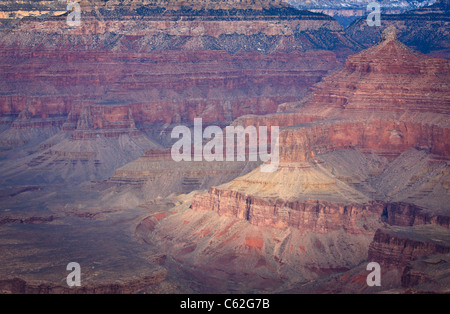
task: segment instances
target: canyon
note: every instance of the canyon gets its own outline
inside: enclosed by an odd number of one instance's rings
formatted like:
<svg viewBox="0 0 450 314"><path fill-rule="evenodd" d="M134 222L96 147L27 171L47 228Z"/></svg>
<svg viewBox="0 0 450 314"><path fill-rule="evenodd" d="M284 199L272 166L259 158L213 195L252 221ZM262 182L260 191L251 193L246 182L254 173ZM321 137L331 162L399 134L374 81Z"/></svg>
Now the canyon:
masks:
<svg viewBox="0 0 450 314"><path fill-rule="evenodd" d="M344 58L358 48L358 44L346 37L341 26L334 20L324 15L295 10L283 3L255 5L253 11L235 7L226 3L214 5L206 14L202 9L202 1L194 2L190 11L177 2L161 3L149 1L139 5L135 3L93 2L80 2L83 9L82 25L78 28L70 28L66 23L66 15L42 18L24 18L14 27L1 30L0 41L1 66L0 120L2 151L2 158L28 166L21 171L19 166L10 176L9 171L17 166L7 164L2 172L2 181L11 183L18 182L33 184L40 180L50 183L67 182L81 183L86 180L103 180L111 177L116 169L137 158L149 149L169 147L170 143L170 130L177 124L190 125L195 117L202 118L205 123L225 126L237 117L247 114L263 114L276 112L279 103L302 99L310 87L328 73L341 66ZM150 13L164 5L168 6L165 15ZM54 166L70 170L46 171ZM28 167L32 167L36 176L29 175Z"/></svg>
<svg viewBox="0 0 450 314"><path fill-rule="evenodd" d="M389 281L381 289L416 289L413 279L407 279L414 271L410 263L419 258L449 253L448 232L449 228L448 151L448 129L448 79L450 74L448 61L427 57L411 50L398 41L395 28L391 27L384 32L382 42L374 47L348 58L344 68L325 78L315 86L311 97L302 102L286 104L281 113L264 116L243 116L233 123L247 125L280 125L280 168L275 173L267 174L256 169L245 175L201 193L194 195L191 206L193 211L178 209L166 218L153 224L150 233L142 233L146 240L172 247L164 237L175 234L171 230L176 229L176 244L170 252L186 263L193 263L204 268L205 261L214 260L208 265L218 265L211 272L235 273L242 258L262 277L269 278L277 273L292 274L302 282L302 288L286 279L280 291L303 292L337 288L368 293L365 281L343 288L342 282L337 285L327 284L316 286L325 273L341 273L345 282L362 276L365 270L359 265L373 261L379 262ZM416 86L416 74L423 87L438 92L441 98L420 91ZM329 242L331 233L341 240L340 245ZM356 251L342 249L344 243L359 247ZM384 101L391 94L396 94L395 104ZM314 260L314 268L309 267L308 258L322 254ZM431 282L433 277L422 276L417 282ZM437 286L435 292L446 292L449 286ZM392 89L375 87L381 81ZM233 263L224 262L229 255L233 256ZM293 253L300 246L304 255ZM436 133L424 130L436 128ZM180 247L180 240L186 245ZM284 235L276 241L280 233Z"/></svg>
<svg viewBox="0 0 450 314"><path fill-rule="evenodd" d="M0 291L6 293L448 293L450 207L449 145L450 61L434 57L444 53L446 10L436 13L445 1L407 14L435 16L438 30L429 55L413 50L401 22L376 30L379 34L364 41L356 23L345 30L328 15L298 10L281 1L228 2L182 1L82 1L82 26L73 29L66 25L66 14L23 19L0 30L0 242L1 250ZM261 161L212 162L172 160L170 131L180 124L192 129L195 118L202 118L204 125L280 127L280 163L276 172L260 172ZM81 263L84 284L79 290L65 287L66 264L75 261ZM381 264L382 287L368 287L366 281L368 262Z"/></svg>

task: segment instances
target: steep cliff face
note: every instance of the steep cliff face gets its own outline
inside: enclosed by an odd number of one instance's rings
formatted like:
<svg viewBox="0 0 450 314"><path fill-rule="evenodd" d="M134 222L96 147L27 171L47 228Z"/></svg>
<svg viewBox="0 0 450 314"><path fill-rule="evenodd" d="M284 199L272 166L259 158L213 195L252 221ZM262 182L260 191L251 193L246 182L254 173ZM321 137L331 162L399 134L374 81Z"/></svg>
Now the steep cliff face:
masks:
<svg viewBox="0 0 450 314"><path fill-rule="evenodd" d="M412 261L419 257L437 254L450 254L450 246L448 242L448 228L428 228L428 226L410 228L404 227L391 227L390 229L378 230L375 235L373 241L370 246L368 254L368 260L375 261L388 268L396 268L403 269Z"/></svg>
<svg viewBox="0 0 450 314"><path fill-rule="evenodd" d="M208 195L198 196L192 201L192 208L196 210L211 210L221 215L246 220L251 224L258 226L269 226L283 229L290 227L305 231L317 233L326 233L343 229L346 232L352 234L368 233L371 218L381 215L383 206L375 203L369 204L343 204L312 200L304 201L287 201L280 199L266 200L249 195L244 195L239 192L235 191L220 190L216 188L210 188Z"/></svg>
<svg viewBox="0 0 450 314"><path fill-rule="evenodd" d="M450 228L450 217L443 215L433 215L425 211L421 208L412 204L404 203L389 203L385 205L383 212L383 217L388 224L398 226L415 226L420 225L431 224L441 226L445 228Z"/></svg>
<svg viewBox="0 0 450 314"><path fill-rule="evenodd" d="M83 107L77 123L76 129L71 136L74 139L81 139L92 138L100 136L105 137L119 137L121 134L138 135L140 132L136 129L134 120L130 109L127 105L114 103L104 103L84 106Z"/></svg>
<svg viewBox="0 0 450 314"><path fill-rule="evenodd" d="M362 122L357 123L345 122L329 123L325 122L319 123L313 123L304 127L297 127L285 130L281 132L280 146L280 152L281 160L286 162L305 161L311 159L317 155L336 150L354 147L376 151L382 154L385 153L395 156L411 148L427 149L431 153L444 156L449 156L448 146L445 145L445 139L448 138L449 129L431 125L425 125L417 123L399 123L395 121L374 121L366 123Z"/></svg>
<svg viewBox="0 0 450 314"><path fill-rule="evenodd" d="M150 216L137 225L136 235L148 244L156 245L169 254L183 267L183 274L190 274L202 282L200 292L216 292L232 290L238 292L281 291L298 282L307 283L335 272L345 271L364 260L366 256L365 248L371 242L372 234L348 234L341 229L324 233L315 233L293 228L273 228L253 225L243 220L232 217L220 216L211 211L189 210L189 199L185 199L182 204L169 211ZM352 240L352 246L347 244Z"/></svg>
<svg viewBox="0 0 450 314"><path fill-rule="evenodd" d="M350 233L374 232L377 227L370 223L370 219L388 224L401 226L432 225L448 228L450 219L447 206L448 192L442 192L447 184L448 175L442 175L449 171L447 162L437 162L434 158L419 151L408 151L397 157L363 153L356 151L336 150L338 151L317 156L313 163L281 163L277 172L273 174L265 174L256 169L248 174L194 197L192 208L200 210L211 210L221 215L246 220L255 225L282 228L290 227L320 233L342 228Z"/></svg>

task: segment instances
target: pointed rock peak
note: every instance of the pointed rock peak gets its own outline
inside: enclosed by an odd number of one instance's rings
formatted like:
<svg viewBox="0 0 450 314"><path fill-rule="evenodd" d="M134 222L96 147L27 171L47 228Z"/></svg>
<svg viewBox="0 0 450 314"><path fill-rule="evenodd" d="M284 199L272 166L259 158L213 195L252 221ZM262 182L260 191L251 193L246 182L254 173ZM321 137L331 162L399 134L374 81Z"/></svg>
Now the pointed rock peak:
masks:
<svg viewBox="0 0 450 314"><path fill-rule="evenodd" d="M370 48L364 50L355 55L351 56L347 59L346 66L349 69L361 69L362 72L373 71L375 67L385 68L386 67L392 67L392 69L387 72L395 71L394 64L396 69L398 65L412 64L416 63L420 60L424 61L429 58L429 57L411 49L402 43L397 37L397 28L393 26L389 26L382 32L382 40L376 45ZM367 71L363 71L362 68L367 68Z"/></svg>
<svg viewBox="0 0 450 314"><path fill-rule="evenodd" d="M397 30L395 26L391 25L384 30L382 34L382 40L387 42L397 40Z"/></svg>

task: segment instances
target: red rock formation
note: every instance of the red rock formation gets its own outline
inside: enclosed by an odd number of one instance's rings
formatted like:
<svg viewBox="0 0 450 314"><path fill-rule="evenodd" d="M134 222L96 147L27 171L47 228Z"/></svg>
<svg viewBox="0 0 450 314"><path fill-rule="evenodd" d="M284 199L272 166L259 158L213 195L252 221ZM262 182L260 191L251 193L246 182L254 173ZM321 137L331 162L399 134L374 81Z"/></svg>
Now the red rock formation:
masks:
<svg viewBox="0 0 450 314"><path fill-rule="evenodd" d="M431 58L411 51L397 40L395 30L389 28L385 33L383 42L376 46L349 58L344 69L327 77L314 87L314 92L304 103L288 105L295 113L281 113L260 117L253 116L243 117L235 121L235 125L255 125L280 126L280 158L282 162L301 162L314 160L316 156L342 149L357 148L389 156L397 156L411 148L422 149L439 156L448 157L450 152L446 143L450 130L448 126L449 101L448 85L443 82L450 76L450 63L444 60ZM400 106L392 106L392 100L404 104ZM385 87L373 88L383 80Z"/></svg>
<svg viewBox="0 0 450 314"><path fill-rule="evenodd" d="M369 234L374 236L372 243L368 247L368 261L376 261L392 271L396 271L401 275L407 265L419 257L436 254L448 254L450 250L447 239L450 217L447 205L436 206L422 202L420 206L404 202L392 203L390 193L373 197L386 179L396 180L411 167L407 159L402 157L409 150L423 150L442 166L442 178L448 173L449 103L449 91L447 82L450 76L450 63L445 60L431 58L411 51L396 39L395 30L389 29L385 33L383 43L348 58L345 68L325 78L314 87L314 93L301 103L289 103L279 107L287 112L260 117L246 116L237 119L233 124L280 126L280 153L281 165L275 174L258 173L258 169L243 177L194 197L192 204L193 210L214 211L220 215L238 218L257 226L284 229L293 228L317 234L324 234L341 230L353 235ZM365 181L378 182L366 190L355 185L357 190L368 197L369 202L346 187L353 179L340 178L339 173L344 173L353 178L364 175L357 170L360 165L358 160L354 159L354 171L338 163L321 162L321 157L329 162L340 153L350 150L360 150L397 163L406 162L399 172L393 167L380 174L373 163L364 164L375 168ZM441 181L443 190L433 195L445 203L446 193L445 182ZM308 170L287 173L286 167L297 168L306 163ZM315 184L328 184L329 194L323 193ZM424 166L421 175L433 172L432 167ZM392 285L402 285L400 276L392 281ZM382 225L405 226L379 229ZM418 201L411 196L410 201ZM296 194L292 189L299 189ZM401 189L406 187L394 186Z"/></svg>
<svg viewBox="0 0 450 314"><path fill-rule="evenodd" d="M450 253L450 247L448 242L437 241L432 238L428 238L417 232L417 229L398 228L393 230L378 230L375 235L368 252L368 260L373 261L390 268L399 268L403 270L410 262L419 257L437 254L446 254ZM439 238L436 234L437 232L433 231L433 237ZM440 232L448 233L448 229L444 229Z"/></svg>
<svg viewBox="0 0 450 314"><path fill-rule="evenodd" d="M326 233L342 229L351 234L358 234L368 232L368 227L364 225L365 221L372 216L380 216L383 210L383 205L381 202L368 204L343 204L314 200L309 200L305 202L295 201L287 201L280 199L266 200L249 195L244 195L236 191L221 190L216 188L211 188L207 195L199 195L195 197L192 203L193 210L212 210L220 215L244 219L257 226L267 226L284 229L288 227L292 227L304 231L308 231L318 233Z"/></svg>
<svg viewBox="0 0 450 314"><path fill-rule="evenodd" d="M76 129L72 134L72 139L82 139L93 138L98 136L107 137L117 137L123 134L128 134L131 136L135 136L139 135L139 131L136 129L134 120L130 108L125 104L105 103L101 104L87 105L83 106Z"/></svg>
<svg viewBox="0 0 450 314"><path fill-rule="evenodd" d="M315 93L302 103L286 104L284 108L297 111L293 113L281 113L260 117L251 116L238 118L233 124L280 126L280 161L285 162L304 162L315 163L323 155L350 149L362 150L368 154L374 154L393 161L400 155L409 149L421 150L433 156L429 167L425 167L406 181L396 181L410 165L406 164L394 174L374 179L380 174L376 171L367 178L366 182L381 180L375 187L360 181L362 174L357 174L348 181L344 178L344 183L361 182L354 186L371 199L384 200L388 205L386 211L391 212L387 223L403 225L430 223L447 227L449 214L446 205L447 179L443 179L440 190L432 193L434 183L441 180L437 178L431 179L429 187L416 185L416 190L411 197L406 197L407 186L414 183L423 173L435 173L432 164L442 163L442 179L447 177L449 152L447 143L449 138L448 117L448 91L445 79L449 74L447 61L432 59L411 52L391 37L385 44L349 58L346 68L326 78L315 86ZM287 190L292 188L291 177L279 174L279 180L286 180L286 183L279 182L276 186L273 181L255 174L252 178L237 181L223 188L237 191L244 185L246 193L258 193L258 197L262 197L269 187L283 186ZM379 103L378 98L388 97L384 93L385 88L375 89L368 87L381 81L382 75L389 84L385 89L397 89L394 100L402 103L402 112L393 106L386 106L391 102ZM386 195L376 195L385 184L395 190L399 189L406 194L395 196L398 201L417 204L420 208L412 204L388 204L393 199ZM363 60L369 65L376 61L375 69L379 67L384 68L385 72L362 75L361 69L365 69ZM400 53L395 59L384 59L377 53L388 47ZM331 173L338 173L342 166L338 163L330 165L323 164ZM301 190L298 195L302 200L309 197L321 200L316 194L309 196L310 192ZM334 105L344 96L348 99L346 107ZM342 191L330 186L330 194L343 195ZM390 66L396 63L406 65L402 71L395 67L390 71ZM441 69L430 67L426 64L442 64ZM422 57L415 65L407 60ZM410 83L398 86L396 80ZM361 183L369 188L363 190L359 187ZM338 182L343 179L338 176L332 180ZM398 184L389 184L386 178ZM349 195L349 204L355 200ZM442 204L435 207L434 200ZM324 194L320 196L328 200L328 196ZM432 212L440 208L440 213ZM278 190L275 195L283 193ZM396 163L405 162L399 159ZM352 64L360 64L353 68ZM353 160L357 168L358 162ZM418 88L419 81L423 84ZM362 203L367 201L359 198ZM422 107L425 102L428 106Z"/></svg>
<svg viewBox="0 0 450 314"><path fill-rule="evenodd" d="M234 17L227 11L239 7L248 8L248 3L217 2L210 8L218 14L205 18L197 8L203 8L204 3L192 2L183 4L195 9L187 14L178 2L156 3L156 6L166 6L164 14L144 14L140 11L154 7L143 7L154 2L114 3L110 2L106 7L104 2L83 3L83 22L81 27L72 29L66 25L65 16L42 19L25 19L15 27L5 32L0 41L0 67L1 71L0 120L4 125L30 129L50 126L61 127L67 117L63 130L75 130L83 105L91 105L103 100L121 101L128 104L138 129L159 132L162 124L188 122L201 116L205 123L227 123L244 114L264 114L276 111L279 103L300 100L311 85L319 81L323 75L339 67L335 52L316 49L354 48L352 42L346 39L337 23L324 15L296 11L281 3L259 1L252 4L255 16L245 16L230 21L222 16ZM261 11L270 7L285 13L278 15L269 10ZM317 38L305 35L319 31ZM171 20L181 14L185 19ZM145 18L145 22L136 20L136 16ZM282 24L276 21L281 18L286 19ZM74 137L82 137L79 131ZM329 46L337 41L339 45ZM303 36L295 36L299 31Z"/></svg>
<svg viewBox="0 0 450 314"><path fill-rule="evenodd" d="M322 81L314 86L314 92L304 103L290 103L280 107L284 110L296 112L257 117L240 117L233 124L252 125L276 125L282 127L292 127L281 131L280 140L281 159L285 161L305 161L318 154L348 147L355 147L398 154L410 148L426 149L436 155L449 156L449 151L445 141L449 136L448 120L450 97L450 92L448 82L450 78L450 61L433 58L412 51L397 40L395 30L389 28L385 34L384 41L376 46L348 58L345 68L332 75L325 77ZM316 120L321 122L310 123Z"/></svg>
<svg viewBox="0 0 450 314"><path fill-rule="evenodd" d="M434 215L424 211L423 208L421 208L412 204L404 203L387 203L383 211L383 216L388 224L398 226L415 226L420 225L431 224L441 226L446 228L450 228L450 216L441 215L437 214Z"/></svg>
<svg viewBox="0 0 450 314"><path fill-rule="evenodd" d="M103 97L106 87L109 91L107 98L127 102L130 107L138 125L149 125L157 123L175 123L192 121L194 117L203 117L204 122L226 121L244 114L262 114L276 111L278 103L296 100L303 96L308 87L320 80L323 75L337 66L334 54L329 52L278 54L267 56L255 53L242 53L232 56L225 52L215 51L205 51L185 52L182 56L177 52L136 54L131 53L93 52L42 51L37 49L32 56L26 57L35 62L43 61L47 64L39 69L32 67L23 68L11 67L12 57L3 59L6 63L1 66L6 79L1 83L9 94L0 96L0 116L14 118L23 113L20 120L23 126L26 119L38 118L61 117L58 126L69 113L73 115L79 114L76 103L80 100L91 99L90 104ZM16 90L11 88L16 81L20 81L26 89ZM41 95L26 95L45 85ZM13 49L3 47L0 51L6 52L17 53ZM53 88L61 89L61 94L55 95ZM40 77L40 83L33 82L36 77ZM48 61L52 60L53 64L49 67ZM177 66L181 62L183 67Z"/></svg>
<svg viewBox="0 0 450 314"><path fill-rule="evenodd" d="M51 176L47 182L72 177L82 180L89 178L105 179L118 170L112 181L142 183L146 177L119 168L155 144L143 138L149 135L166 144L172 125L188 124L198 117L203 118L203 123L224 126L237 117L248 114L263 114L276 112L279 103L296 101L304 97L308 88L319 81L326 74L342 66L339 59L356 47L344 34L338 23L325 15L296 11L283 4L265 1L252 3L253 11L232 11L237 8L247 8L249 3L220 2L211 6L212 11L187 11L179 6L180 2L156 3L156 6L167 6L163 13L153 14L151 2L97 2L82 2L83 11L82 24L79 28L68 27L65 16L38 19L26 18L10 29L1 31L0 48L0 144L5 154L20 154L37 153L22 162L46 177ZM201 170L197 169L182 179L187 190L200 186ZM29 169L17 170L11 175L10 166L6 166L9 175L27 180L34 176L17 175ZM219 173L240 174L241 170L234 169L230 171L209 171L211 176ZM186 4L192 8L205 5L194 1ZM136 147L133 153L119 152L125 148ZM96 143L105 138L112 139L107 145ZM17 147L28 144L26 153ZM77 164L84 164L84 169L75 169ZM127 137L127 141L120 141L121 136ZM132 146L124 145L128 140Z"/></svg>
<svg viewBox="0 0 450 314"><path fill-rule="evenodd" d="M152 136L164 142L174 124L188 123L201 116L205 124L226 125L236 117L247 114L263 114L276 112L279 103L297 101L305 95L308 88L329 72L341 66L339 59L356 46L344 36L341 27L328 16L292 10L285 5L265 1L254 3L254 13L230 13L234 7L247 7L248 3L217 2L207 14L203 11L186 12L176 3L156 3L169 8L165 14L147 14L148 3L106 3L102 2L83 3L82 27L70 28L66 23L66 16L39 19L27 18L10 29L1 31L0 48L0 143L5 155L11 151L13 161L31 152L22 163L47 178L46 183L71 177L77 180L104 179L126 163L138 157L139 153L157 145L143 137ZM29 168L5 166L4 177L27 180L33 177L25 174ZM198 169L182 179L187 189L198 188L202 171ZM120 182L143 181L127 170L120 169L114 179ZM225 173L227 177L243 173L238 168L230 171L210 170L210 175ZM28 144L26 153L17 147ZM262 9L273 6L275 11ZM107 137L108 144L99 142ZM132 154L123 150L133 148Z"/></svg>
<svg viewBox="0 0 450 314"><path fill-rule="evenodd" d="M383 41L377 45L348 58L344 69L334 75L329 77L315 88L316 92L310 105L318 107L325 105L328 109L339 108L338 112L356 115L360 112L376 111L409 112L420 112L449 114L449 88L447 83L450 77L450 63L442 59L432 58L412 50L397 40L395 28L388 28L383 35Z"/></svg>
<svg viewBox="0 0 450 314"><path fill-rule="evenodd" d="M278 172L260 174L259 169L195 197L189 210L189 196L181 196L182 204L174 211L157 211L139 223L136 232L141 239L170 252L176 261L201 266L201 272L214 271L227 279L249 273L249 278L260 278L262 287L281 287L277 280L308 281L359 265L367 258L401 270L417 257L437 253L448 254L448 245L432 238L448 233L448 208L435 209L445 203L448 193L448 168L449 62L413 53L399 42L391 29L380 44L349 58L343 69L314 86L314 93L299 103L307 88L337 66L339 52L312 51L337 36L340 49L347 41L329 18L310 16L304 21L290 17L282 22L265 20L260 14L243 21L225 21L208 16L192 20L171 20L180 13L177 8L169 17L145 18L141 28L131 18L97 20L93 18L94 8L82 28L70 30L57 17L43 22L25 21L0 40L1 53L6 57L0 66L8 78L0 82L4 92L0 99L3 125L12 126L0 140L26 143L26 137L7 138L16 127L34 131L31 126L62 128L66 132L43 142L38 152L1 169L3 179L59 181L61 173L77 181L101 180L115 172L109 183L143 185L142 190L110 196L119 190L110 189L108 198L128 203L139 192L151 199L174 192L187 192L228 181L251 170L254 165L215 163L173 163L165 150L157 150L141 131L161 133L171 125L203 117L205 122L225 123L245 114L279 113L266 116L244 116L233 124L280 126L281 163ZM392 201L403 181L420 192L429 183L432 187L421 201L437 196L440 200L421 209L419 205ZM22 281L14 279L1 283L19 292L40 291L34 284L28 291ZM422 163L413 172L410 165L396 165L407 159ZM414 155L409 159L401 157L409 150L433 156L428 158ZM387 224L405 226L405 229L379 230ZM354 150L346 165L337 157ZM423 226L430 233L417 235ZM45 287L44 292L62 291ZM108 285L99 291L112 291ZM414 179L402 174L409 171ZM9 65L20 60L18 67ZM26 91L18 90L18 82ZM387 192L383 184L393 188ZM278 108L277 102L287 102Z"/></svg>
<svg viewBox="0 0 450 314"><path fill-rule="evenodd" d="M355 147L393 155L398 155L402 152L412 148L426 149L433 154L444 156L449 156L450 153L448 145L445 145L445 140L449 137L450 129L427 124L399 122L393 121L373 121L369 122L359 122L315 123L304 127L294 128L282 131L280 137L280 152L281 160L288 162L297 161L305 161L317 155L340 149Z"/></svg>
<svg viewBox="0 0 450 314"><path fill-rule="evenodd" d="M280 199L264 199L250 195L245 195L237 191L224 190L212 187L207 194L197 194L192 202L192 209L197 210L211 210L223 216L234 217L245 220L254 225L261 226L269 226L281 229L291 227L318 233L325 233L343 228L346 232L355 234L367 232L368 227L362 222L370 216L381 218L390 225L402 226L434 225L449 228L450 217L445 215L434 215L412 204L400 203L385 203L378 201L362 204L348 204L316 200L298 201L287 201Z"/></svg>

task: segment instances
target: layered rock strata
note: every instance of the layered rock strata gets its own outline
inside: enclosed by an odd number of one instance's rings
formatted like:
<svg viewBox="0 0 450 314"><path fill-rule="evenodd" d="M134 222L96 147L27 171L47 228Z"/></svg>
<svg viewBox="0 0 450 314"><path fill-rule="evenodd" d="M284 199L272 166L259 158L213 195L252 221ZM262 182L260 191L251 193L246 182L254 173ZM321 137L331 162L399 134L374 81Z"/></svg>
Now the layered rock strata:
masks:
<svg viewBox="0 0 450 314"><path fill-rule="evenodd" d="M314 86L314 92L303 102L285 104L279 108L286 112L261 117L247 116L239 118L234 124L280 126L280 165L275 173L265 174L256 169L249 174L195 196L191 207L201 212L212 211L221 216L247 221L253 225L284 230L296 230L317 235L340 231L354 235L369 235L372 239L371 245L366 247L367 261L379 261L385 269L384 275L394 272L390 286L402 287L402 275L415 260L436 254L448 254L449 202L448 176L449 172L448 158L449 106L448 91L449 63L445 60L432 58L412 51L397 40L395 29L390 28L383 34L383 43L348 58L344 68Z"/></svg>
<svg viewBox="0 0 450 314"><path fill-rule="evenodd" d="M279 103L298 101L304 97L309 87L321 80L323 76L341 66L340 60L359 47L356 43L348 39L338 23L325 15L296 10L281 2L263 1L235 3L229 1L205 4L201 1L124 1L81 1L82 15L81 27L71 27L66 23L67 15L23 19L16 25L0 32L1 77L0 84L0 133L1 155L13 163L6 165L4 179L10 182L29 177L26 173L9 175L17 159L24 158L21 163L30 165L41 176L44 170L56 165L87 164L93 176L82 170L59 170L44 176L46 182L61 182L70 178L79 180L105 179L113 174L116 169L137 158L137 154L158 146L155 142L170 146L170 129L179 124L190 125L194 118L202 118L204 123L225 126L237 117L248 114L264 114L277 112ZM136 146L135 152L127 157L127 149Z"/></svg>

